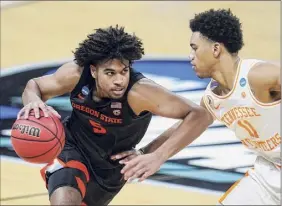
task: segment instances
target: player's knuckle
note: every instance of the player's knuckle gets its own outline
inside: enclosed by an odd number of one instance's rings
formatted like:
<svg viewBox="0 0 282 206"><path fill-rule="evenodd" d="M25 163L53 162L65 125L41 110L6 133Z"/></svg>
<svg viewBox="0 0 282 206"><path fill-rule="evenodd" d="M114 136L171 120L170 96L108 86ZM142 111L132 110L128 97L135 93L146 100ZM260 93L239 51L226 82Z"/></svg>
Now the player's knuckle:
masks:
<svg viewBox="0 0 282 206"><path fill-rule="evenodd" d="M139 166L145 169L148 169L149 166L147 165L143 162L142 162L138 165L141 165Z"/></svg>
<svg viewBox="0 0 282 206"><path fill-rule="evenodd" d="M39 106L42 108L46 108L46 105L42 102L38 104L40 105Z"/></svg>

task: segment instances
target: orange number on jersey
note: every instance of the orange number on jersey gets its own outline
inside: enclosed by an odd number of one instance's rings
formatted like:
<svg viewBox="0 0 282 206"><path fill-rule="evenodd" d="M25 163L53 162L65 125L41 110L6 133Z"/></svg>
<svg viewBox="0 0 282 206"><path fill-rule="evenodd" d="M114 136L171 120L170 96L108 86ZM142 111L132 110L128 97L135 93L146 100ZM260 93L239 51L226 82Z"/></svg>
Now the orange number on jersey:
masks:
<svg viewBox="0 0 282 206"><path fill-rule="evenodd" d="M99 134L105 134L107 132L105 128L103 127L102 126L102 125L94 121L90 120L89 121L90 123L93 127L93 132Z"/></svg>
<svg viewBox="0 0 282 206"><path fill-rule="evenodd" d="M251 137L258 138L259 138L258 134L256 130L253 126L254 125L251 125L249 121L245 120L239 120L238 123L238 125L246 130L247 130L247 131Z"/></svg>

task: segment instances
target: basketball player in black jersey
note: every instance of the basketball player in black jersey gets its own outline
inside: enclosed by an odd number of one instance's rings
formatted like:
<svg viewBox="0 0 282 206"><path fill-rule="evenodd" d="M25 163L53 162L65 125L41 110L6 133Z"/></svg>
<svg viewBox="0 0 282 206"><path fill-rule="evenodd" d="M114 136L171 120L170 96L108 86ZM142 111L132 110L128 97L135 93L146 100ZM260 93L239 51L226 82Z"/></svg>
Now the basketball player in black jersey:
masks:
<svg viewBox="0 0 282 206"><path fill-rule="evenodd" d="M135 147L145 134L153 114L169 118L182 119L182 122L168 140L160 146L159 141L153 141L150 145L151 151L146 155L155 165L144 165L144 169L149 166L156 170L172 155L176 153L190 143L188 138L198 136L207 128L211 121L206 110L187 100L174 94L152 81L144 77L141 73L134 71L131 63L141 58L144 53L141 40L134 35L126 33L123 27L116 26L97 30L81 43L74 53L75 61L63 65L53 74L43 76L29 80L22 96L24 106L18 114L18 118L27 118L30 111L34 109L35 115L39 119L41 109L46 117L50 112L61 117L53 108L45 104L45 100L70 92L70 99L73 110L70 116L63 121L65 127L66 137L65 147L59 156L41 170L42 177L46 181L51 205L107 205L123 187L126 181L121 172L124 165L111 156Z"/></svg>

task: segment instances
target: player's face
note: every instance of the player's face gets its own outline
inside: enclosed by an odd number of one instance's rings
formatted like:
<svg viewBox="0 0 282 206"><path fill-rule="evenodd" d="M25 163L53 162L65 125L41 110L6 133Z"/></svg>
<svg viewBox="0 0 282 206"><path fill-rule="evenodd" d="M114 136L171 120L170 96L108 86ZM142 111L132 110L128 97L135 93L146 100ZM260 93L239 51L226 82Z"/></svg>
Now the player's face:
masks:
<svg viewBox="0 0 282 206"><path fill-rule="evenodd" d="M198 32L194 32L191 37L190 42L191 49L192 49L190 54L189 57L194 70L199 78L209 78L211 77L212 69L217 60L214 55L214 44L204 37Z"/></svg>
<svg viewBox="0 0 282 206"><path fill-rule="evenodd" d="M121 61L117 59L112 59L114 60L110 60L103 64L99 65L97 69L94 70L94 74L93 75L96 80L96 84L98 93L103 97L115 99L119 99L119 98L123 97L124 94L127 88L129 83L130 75L129 61L125 60Z"/></svg>

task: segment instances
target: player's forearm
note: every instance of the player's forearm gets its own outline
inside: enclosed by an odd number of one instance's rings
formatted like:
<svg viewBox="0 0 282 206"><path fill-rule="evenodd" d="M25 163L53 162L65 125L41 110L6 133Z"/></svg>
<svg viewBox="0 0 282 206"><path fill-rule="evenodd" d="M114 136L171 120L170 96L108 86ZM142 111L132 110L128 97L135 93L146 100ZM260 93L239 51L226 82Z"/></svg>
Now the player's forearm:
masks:
<svg viewBox="0 0 282 206"><path fill-rule="evenodd" d="M191 143L205 131L206 129L213 121L210 116L205 109L201 108L197 108L197 109L192 110L186 117L176 130L175 129L171 136L157 149L156 148L155 152L164 162L171 157L177 153Z"/></svg>
<svg viewBox="0 0 282 206"><path fill-rule="evenodd" d="M165 131L155 139L149 143L149 144L142 148L141 148L144 153L149 153L153 152L163 144L174 132L178 127L182 121L179 121L171 127Z"/></svg>
<svg viewBox="0 0 282 206"><path fill-rule="evenodd" d="M37 84L32 78L31 80L29 80L26 86L22 95L23 106L24 105L26 105L30 103L31 102L36 101L40 101L41 99L41 94L40 89Z"/></svg>

